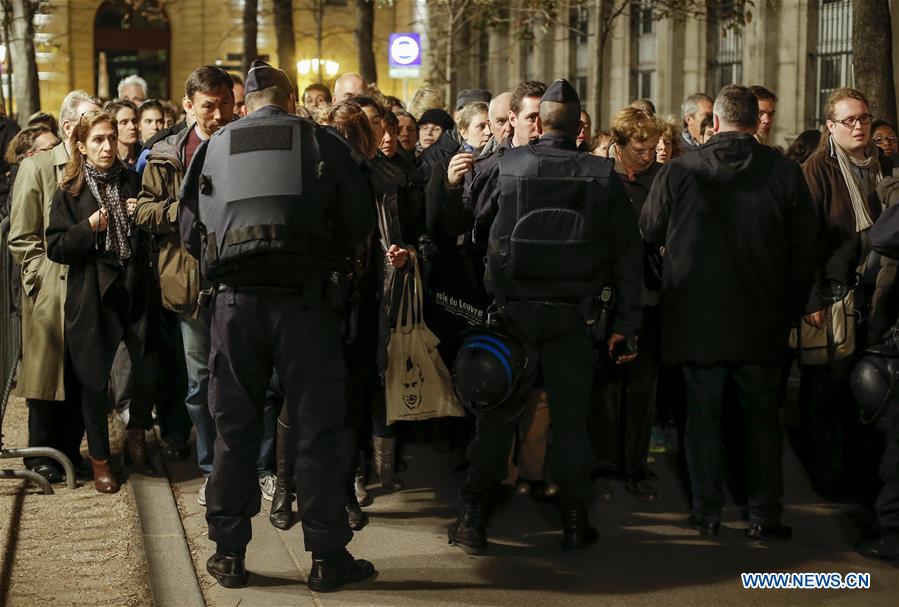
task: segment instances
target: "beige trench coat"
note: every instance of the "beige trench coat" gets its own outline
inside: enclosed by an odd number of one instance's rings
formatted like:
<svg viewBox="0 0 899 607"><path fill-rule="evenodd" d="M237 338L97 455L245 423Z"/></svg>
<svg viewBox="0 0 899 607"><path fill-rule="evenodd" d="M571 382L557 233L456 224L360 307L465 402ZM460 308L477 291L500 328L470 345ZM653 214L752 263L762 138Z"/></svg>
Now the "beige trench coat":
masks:
<svg viewBox="0 0 899 607"><path fill-rule="evenodd" d="M67 266L50 261L46 255L45 229L49 222L50 208L68 158L65 145L61 143L51 150L23 160L17 174L12 195L10 214L9 250L22 270L22 361L16 389L17 396L32 399L60 401L65 400L64 381L65 353L63 340Z"/></svg>

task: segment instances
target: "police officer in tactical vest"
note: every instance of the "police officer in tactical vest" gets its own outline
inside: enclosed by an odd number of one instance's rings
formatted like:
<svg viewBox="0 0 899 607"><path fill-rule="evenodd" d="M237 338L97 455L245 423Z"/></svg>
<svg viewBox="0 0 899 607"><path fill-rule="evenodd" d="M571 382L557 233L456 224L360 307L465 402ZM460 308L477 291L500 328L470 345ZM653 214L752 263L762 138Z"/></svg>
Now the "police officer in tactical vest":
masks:
<svg viewBox="0 0 899 607"><path fill-rule="evenodd" d="M375 577L373 564L353 558L345 548L352 537L345 508L345 483L354 464L354 430L342 428L345 415L345 372L340 331L345 300L341 260L371 232L375 219L368 177L343 140L295 113L294 90L285 73L257 60L247 75L245 100L250 116L222 128L198 149L186 175L182 201L181 234L190 252L200 259L204 275L215 287L212 303L209 406L217 428L214 464L207 491L207 519L210 539L216 542L217 552L207 561L207 570L224 587L241 587L248 582L243 556L251 537L251 518L260 511L260 493L255 465L263 430L262 414L266 390L274 367L281 381L292 430L297 488L306 549L312 552L313 564L307 584L316 591L328 591Z"/></svg>
<svg viewBox="0 0 899 607"><path fill-rule="evenodd" d="M517 338L528 352L528 367L535 369L523 383L533 383L538 368L542 372L552 420L552 447L549 454L549 475L559 483L563 528L563 549L576 550L598 541L598 531L588 524L587 509L591 495L590 471L593 458L587 431L594 360L592 337L587 325L598 308L593 305L607 284L615 290L617 302L611 321L610 353L620 362L632 360L636 353L635 337L641 321L642 251L637 219L623 187L608 160L577 151L575 142L580 126L580 101L574 88L565 80L558 80L545 92L540 104L541 137L524 146L504 150L476 203L476 221L489 230L485 287L494 298L502 331ZM467 450L470 467L462 492L464 504L460 518L448 529L449 541L471 555L487 552L486 527L490 510L505 474L517 423L514 416L479 416L475 438Z"/></svg>

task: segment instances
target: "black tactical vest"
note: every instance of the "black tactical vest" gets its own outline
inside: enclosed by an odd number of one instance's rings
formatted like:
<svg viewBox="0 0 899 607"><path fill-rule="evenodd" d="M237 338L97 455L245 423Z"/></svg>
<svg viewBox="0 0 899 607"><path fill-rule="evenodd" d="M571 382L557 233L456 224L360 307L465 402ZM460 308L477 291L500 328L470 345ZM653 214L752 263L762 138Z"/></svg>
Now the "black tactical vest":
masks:
<svg viewBox="0 0 899 607"><path fill-rule="evenodd" d="M330 202L328 194L334 190L328 176L327 163L320 160L318 126L295 115L279 114L274 116L249 117L224 126L210 138L200 179L199 212L206 230L204 252L202 260L204 275L211 280L225 284L281 285L327 281L331 264L322 255L329 250L332 238L327 210Z"/></svg>
<svg viewBox="0 0 899 607"><path fill-rule="evenodd" d="M572 298L585 297L598 293L605 278L605 269L598 254L602 246L597 227L604 187L611 173L611 163L585 153L548 146L540 146L539 152L532 143L525 146L504 150L499 158L499 211L491 229L487 260L487 288L494 295L510 298Z"/></svg>

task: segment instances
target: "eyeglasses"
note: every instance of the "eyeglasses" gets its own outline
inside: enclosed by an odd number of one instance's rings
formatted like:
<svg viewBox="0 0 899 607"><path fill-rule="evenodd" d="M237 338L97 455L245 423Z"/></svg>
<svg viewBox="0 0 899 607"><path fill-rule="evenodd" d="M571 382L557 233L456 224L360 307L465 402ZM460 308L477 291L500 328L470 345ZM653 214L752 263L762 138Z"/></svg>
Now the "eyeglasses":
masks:
<svg viewBox="0 0 899 607"><path fill-rule="evenodd" d="M831 120L831 122L842 124L845 128L851 129L855 127L857 123L863 125L867 125L871 123L874 117L870 114L863 114L857 117L849 117L845 119L839 120Z"/></svg>
<svg viewBox="0 0 899 607"><path fill-rule="evenodd" d="M642 158L647 158L655 155L656 151L656 147L644 149L639 149L634 147L630 145L624 147L626 147L634 156Z"/></svg>
<svg viewBox="0 0 899 607"><path fill-rule="evenodd" d="M889 143L895 143L899 141L899 137L895 136L876 136L872 139L876 144Z"/></svg>

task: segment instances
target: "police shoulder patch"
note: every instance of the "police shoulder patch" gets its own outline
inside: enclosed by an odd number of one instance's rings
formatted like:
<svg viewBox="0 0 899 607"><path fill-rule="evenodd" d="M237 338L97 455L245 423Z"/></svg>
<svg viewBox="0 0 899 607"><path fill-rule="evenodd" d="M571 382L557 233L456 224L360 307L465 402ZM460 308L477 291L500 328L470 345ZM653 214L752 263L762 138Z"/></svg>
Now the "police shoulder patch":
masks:
<svg viewBox="0 0 899 607"><path fill-rule="evenodd" d="M269 150L283 150L292 148L293 128L289 125L261 125L249 127L236 128L231 131L230 140L230 155L234 155L249 152Z"/></svg>

